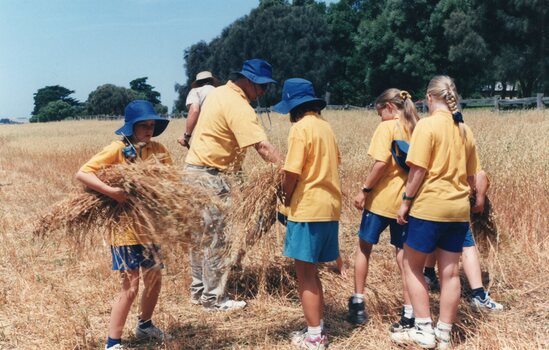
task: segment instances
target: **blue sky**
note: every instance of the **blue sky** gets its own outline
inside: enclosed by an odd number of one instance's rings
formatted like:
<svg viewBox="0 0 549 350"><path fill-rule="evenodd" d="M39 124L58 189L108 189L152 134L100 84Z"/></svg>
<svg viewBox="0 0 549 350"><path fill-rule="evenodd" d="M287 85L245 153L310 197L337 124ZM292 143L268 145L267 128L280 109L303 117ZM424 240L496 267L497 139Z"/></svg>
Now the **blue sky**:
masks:
<svg viewBox="0 0 549 350"><path fill-rule="evenodd" d="M33 95L38 89L48 85L61 85L76 92L71 96L85 102L89 93L101 85L107 83L128 87L131 80L145 76L149 77L148 82L160 92L162 103L171 109L176 96L173 87L175 82L183 83L186 79L183 64L183 50L201 40L209 41L220 34L221 30L237 19L247 14L259 4L257 0L24 0L0 0L0 118L29 117L34 105Z"/></svg>

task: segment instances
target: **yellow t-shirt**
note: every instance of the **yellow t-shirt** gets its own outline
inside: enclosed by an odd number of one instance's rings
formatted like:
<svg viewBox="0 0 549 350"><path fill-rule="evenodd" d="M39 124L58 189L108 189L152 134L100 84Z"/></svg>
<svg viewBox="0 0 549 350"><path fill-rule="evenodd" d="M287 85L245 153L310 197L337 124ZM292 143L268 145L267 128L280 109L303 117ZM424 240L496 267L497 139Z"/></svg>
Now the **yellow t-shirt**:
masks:
<svg viewBox="0 0 549 350"><path fill-rule="evenodd" d="M194 165L214 167L219 169L236 171L240 170L245 153L245 148L268 139L260 124L256 114L243 90L230 81L225 85L211 91L201 108L200 116L193 134L193 141L188 152L185 162Z"/></svg>
<svg viewBox="0 0 549 350"><path fill-rule="evenodd" d="M407 157L407 164L412 164L427 170L423 182L418 191L410 212L411 216L426 220L441 222L465 222L470 220L469 187L467 180L467 176L473 176L481 169L473 134L469 128L465 126L467 138L463 143L458 126L454 122L450 112L437 110L430 116L419 121L412 136L410 147Z"/></svg>
<svg viewBox="0 0 549 350"><path fill-rule="evenodd" d="M338 172L339 158L339 151L333 131L329 124L316 113L308 113L291 127L288 140L288 152L283 170L300 175L289 205L288 219L297 222L315 222L336 221L340 219L341 205L341 192Z"/></svg>
<svg viewBox="0 0 549 350"><path fill-rule="evenodd" d="M401 203L407 177L407 173L396 163L390 152L392 140L404 140L409 142L410 138L408 131L398 119L380 122L373 135L368 151L368 153L374 160L383 162L387 164L384 175L379 180L367 197L365 204L365 209L375 214L390 218L396 219L396 215Z"/></svg>
<svg viewBox="0 0 549 350"><path fill-rule="evenodd" d="M114 141L103 149L103 150L95 155L86 163L79 170L86 173L95 173L111 166L128 162L122 153L122 149L126 146L124 142L120 141ZM125 217L120 217L120 223L121 229L116 232L112 232L109 240L111 245L116 246L135 245L145 243L139 241L135 235L135 231L129 218ZM152 157L157 157L159 161L165 164L172 164L173 162L168 151L164 145L154 141L150 141L147 145L140 149L136 147L138 152L141 156L141 159L146 160Z"/></svg>

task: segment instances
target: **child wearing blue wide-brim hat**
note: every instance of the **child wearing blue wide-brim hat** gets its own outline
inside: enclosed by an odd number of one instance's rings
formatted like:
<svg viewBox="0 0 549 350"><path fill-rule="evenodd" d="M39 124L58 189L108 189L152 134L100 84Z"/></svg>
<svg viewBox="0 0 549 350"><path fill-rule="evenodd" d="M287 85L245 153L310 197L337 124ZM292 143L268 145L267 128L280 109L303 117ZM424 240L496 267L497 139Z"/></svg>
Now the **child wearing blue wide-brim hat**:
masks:
<svg viewBox="0 0 549 350"><path fill-rule="evenodd" d="M288 140L288 152L283 168L285 174L283 184L285 214L287 214L287 225L284 249L284 255L295 260L296 271L305 317L307 321L307 332L295 332L292 337L292 343L302 348L313 349L324 349L328 343L327 335L323 329L323 289L318 274L317 263L333 261L339 257L338 235L341 206L341 189L338 171L340 157L337 143L330 125L320 116L320 112L326 105L325 101L315 96L314 89L310 81L299 78L293 78L285 81L282 92L282 100L273 107L276 112L284 114L289 113L290 119L294 124L290 130Z"/></svg>
<svg viewBox="0 0 549 350"><path fill-rule="evenodd" d="M164 333L152 323L151 319L160 291L162 262L160 256L160 247L153 242L144 242L136 235L134 226L131 222L117 232L112 232L110 239L112 262L112 269L120 272L121 282L121 290L114 304L111 312L108 336L105 349L121 349L121 337L128 313L133 302L137 295L141 270L143 274L144 289L140 307L140 316L134 332L137 339L165 339ZM149 101L137 100L129 103L125 109L125 124L114 133L124 136L122 140L114 141L84 164L76 174L76 178L89 188L107 196L121 204L127 202L127 194L123 188L108 185L97 177L96 173L111 166L139 160L146 160L154 157L164 164L171 164L172 160L166 147L150 138L160 135L165 129L169 121L160 117L155 113L153 105Z"/></svg>

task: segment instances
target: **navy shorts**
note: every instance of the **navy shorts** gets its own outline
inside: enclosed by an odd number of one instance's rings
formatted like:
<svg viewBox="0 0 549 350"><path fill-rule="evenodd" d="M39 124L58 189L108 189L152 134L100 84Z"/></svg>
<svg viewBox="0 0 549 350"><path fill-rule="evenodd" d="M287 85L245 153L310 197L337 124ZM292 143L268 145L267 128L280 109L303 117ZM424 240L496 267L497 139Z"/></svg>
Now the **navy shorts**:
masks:
<svg viewBox="0 0 549 350"><path fill-rule="evenodd" d="M471 228L469 226L469 228L465 236L463 247L470 247L475 246L475 242Z"/></svg>
<svg viewBox="0 0 549 350"><path fill-rule="evenodd" d="M163 268L160 246L158 245L150 245L146 246L142 245L129 245L127 246L111 246L112 264L112 270L124 271L129 270L136 270L140 268L144 268L148 269L155 268Z"/></svg>
<svg viewBox="0 0 549 350"><path fill-rule="evenodd" d="M288 220L283 255L297 260L314 263L335 261L339 255L338 235L339 225L339 221L319 222L295 222Z"/></svg>
<svg viewBox="0 0 549 350"><path fill-rule="evenodd" d="M437 248L451 252L462 252L466 234L469 228L469 222L438 222L420 219L409 216L408 227L404 235L404 243L415 250L428 254L432 252Z"/></svg>
<svg viewBox="0 0 549 350"><path fill-rule="evenodd" d="M406 227L406 225L401 225L397 223L396 219L389 218L364 210L358 234L360 239L371 244L378 244L381 233L389 226L390 228L390 243L397 248L403 248L403 238Z"/></svg>

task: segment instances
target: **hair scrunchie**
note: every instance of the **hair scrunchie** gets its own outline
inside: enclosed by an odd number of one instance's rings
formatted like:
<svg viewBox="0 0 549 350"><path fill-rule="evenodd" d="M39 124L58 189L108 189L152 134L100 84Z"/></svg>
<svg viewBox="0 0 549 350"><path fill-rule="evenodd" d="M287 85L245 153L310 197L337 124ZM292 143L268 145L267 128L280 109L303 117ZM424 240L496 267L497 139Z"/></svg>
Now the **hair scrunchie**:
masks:
<svg viewBox="0 0 549 350"><path fill-rule="evenodd" d="M463 117L461 112L457 111L458 112L454 112L452 115L454 122L459 123L464 123Z"/></svg>
<svg viewBox="0 0 549 350"><path fill-rule="evenodd" d="M402 100L410 99L411 100L412 98L410 94L406 91L402 90L400 93L400 96Z"/></svg>

